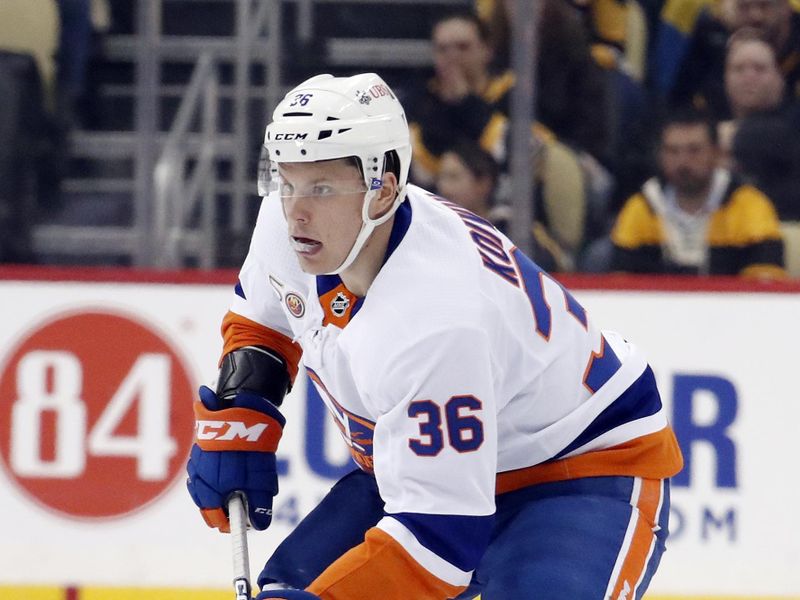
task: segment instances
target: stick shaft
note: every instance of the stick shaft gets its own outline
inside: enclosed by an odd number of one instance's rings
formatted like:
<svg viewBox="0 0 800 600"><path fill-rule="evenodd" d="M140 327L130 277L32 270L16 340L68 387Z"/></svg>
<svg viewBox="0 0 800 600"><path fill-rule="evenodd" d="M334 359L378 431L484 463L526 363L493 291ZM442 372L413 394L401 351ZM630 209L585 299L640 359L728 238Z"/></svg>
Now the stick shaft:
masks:
<svg viewBox="0 0 800 600"><path fill-rule="evenodd" d="M234 578L233 582L237 600L251 600L251 594L248 547L247 542L247 519L242 494L236 493L231 498L228 503L231 534Z"/></svg>

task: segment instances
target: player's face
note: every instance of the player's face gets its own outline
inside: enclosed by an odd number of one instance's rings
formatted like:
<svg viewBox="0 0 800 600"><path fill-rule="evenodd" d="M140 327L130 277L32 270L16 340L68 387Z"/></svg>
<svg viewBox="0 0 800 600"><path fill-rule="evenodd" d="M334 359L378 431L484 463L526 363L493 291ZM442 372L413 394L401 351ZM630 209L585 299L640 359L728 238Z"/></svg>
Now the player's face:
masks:
<svg viewBox="0 0 800 600"><path fill-rule="evenodd" d="M283 210L288 224L289 242L297 257L304 272L316 275L334 271L344 262L362 225L362 208L364 195L366 191L364 181L358 168L345 159L309 163L283 163L279 167L282 183L280 188Z"/></svg>
<svg viewBox="0 0 800 600"><path fill-rule="evenodd" d="M662 139L659 154L659 161L663 176L680 194L696 194L704 192L710 183L718 158L717 148L711 139L710 133L704 124L681 124L677 123L667 127L662 134Z"/></svg>
<svg viewBox="0 0 800 600"><path fill-rule="evenodd" d="M781 102L784 84L782 76L777 65L774 53L768 45L758 40L748 40L735 44L730 50L727 58L725 72L725 82L726 90L735 113L765 110L775 107Z"/></svg>
<svg viewBox="0 0 800 600"><path fill-rule="evenodd" d="M438 192L445 198L461 205L478 215L485 217L489 210L489 202L490 184L483 179L476 177L461 160L458 155L452 152L447 152L442 155L436 183Z"/></svg>

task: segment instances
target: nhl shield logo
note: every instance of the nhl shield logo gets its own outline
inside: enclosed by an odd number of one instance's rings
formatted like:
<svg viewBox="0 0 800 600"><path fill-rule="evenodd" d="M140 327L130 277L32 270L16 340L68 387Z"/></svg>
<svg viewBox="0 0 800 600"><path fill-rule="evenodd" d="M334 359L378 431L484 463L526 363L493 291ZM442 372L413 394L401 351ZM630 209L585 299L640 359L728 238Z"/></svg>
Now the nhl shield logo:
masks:
<svg viewBox="0 0 800 600"><path fill-rule="evenodd" d="M291 292L286 295L285 300L286 305L290 313L297 318L301 318L305 312L305 306L301 297L297 293Z"/></svg>
<svg viewBox="0 0 800 600"><path fill-rule="evenodd" d="M342 317L346 313L347 309L350 305L350 301L348 297L342 292L338 292L332 301L330 306L333 314L337 317Z"/></svg>

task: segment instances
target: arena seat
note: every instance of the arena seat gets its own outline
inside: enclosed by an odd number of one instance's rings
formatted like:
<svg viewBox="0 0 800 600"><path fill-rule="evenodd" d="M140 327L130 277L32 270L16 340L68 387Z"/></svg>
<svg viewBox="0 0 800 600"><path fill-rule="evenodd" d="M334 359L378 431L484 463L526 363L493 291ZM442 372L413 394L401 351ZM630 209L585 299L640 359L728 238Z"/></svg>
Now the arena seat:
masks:
<svg viewBox="0 0 800 600"><path fill-rule="evenodd" d="M550 231L561 245L572 255L579 251L584 241L586 214L586 197L584 173L577 158L571 149L557 140L546 141L542 173L543 191L542 198Z"/></svg>
<svg viewBox="0 0 800 600"><path fill-rule="evenodd" d="M784 238L785 266L790 277L796 278L800 278L800 221L785 221L781 223L781 230Z"/></svg>
<svg viewBox="0 0 800 600"><path fill-rule="evenodd" d="M647 66L648 28L645 13L639 2L632 0L627 3L628 9L626 15L626 41L624 57L628 73L638 82L644 81Z"/></svg>
<svg viewBox="0 0 800 600"><path fill-rule="evenodd" d="M13 52L28 53L34 56L44 85L45 96L50 106L52 106L55 82L55 58L59 43L60 27L58 8L55 0L1 0L0 5L0 48Z"/></svg>

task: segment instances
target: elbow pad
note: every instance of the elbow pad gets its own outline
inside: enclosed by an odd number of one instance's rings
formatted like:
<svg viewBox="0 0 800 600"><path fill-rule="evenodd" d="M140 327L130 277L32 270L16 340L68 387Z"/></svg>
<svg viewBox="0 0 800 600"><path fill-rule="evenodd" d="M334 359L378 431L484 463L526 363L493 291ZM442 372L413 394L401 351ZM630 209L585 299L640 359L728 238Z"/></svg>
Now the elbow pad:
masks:
<svg viewBox="0 0 800 600"><path fill-rule="evenodd" d="M220 399L224 401L232 400L240 390L246 390L263 397L270 401L274 406L280 406L285 396L291 388L290 380L286 360L273 350L263 346L246 346L233 350L224 356L221 363L216 392Z"/></svg>

